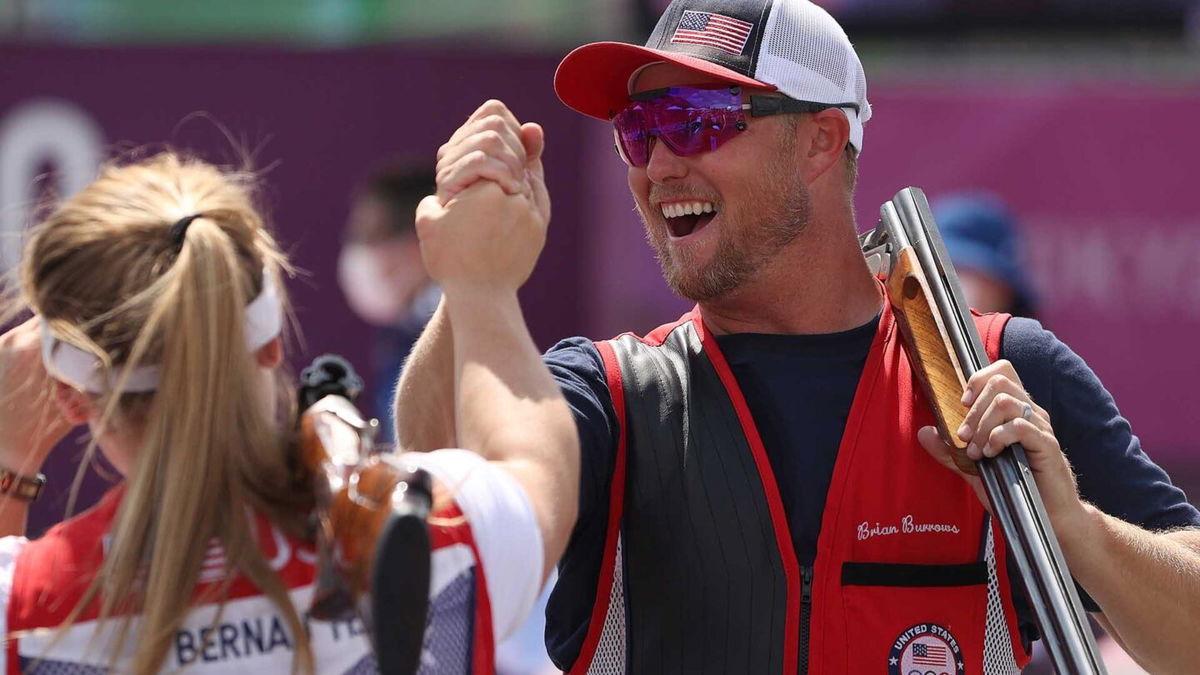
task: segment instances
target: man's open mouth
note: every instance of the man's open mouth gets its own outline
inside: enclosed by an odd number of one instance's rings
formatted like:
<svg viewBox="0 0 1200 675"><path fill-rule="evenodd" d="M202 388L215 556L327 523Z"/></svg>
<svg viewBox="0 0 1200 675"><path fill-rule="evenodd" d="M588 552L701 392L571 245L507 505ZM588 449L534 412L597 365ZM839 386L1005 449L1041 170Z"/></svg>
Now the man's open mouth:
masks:
<svg viewBox="0 0 1200 675"><path fill-rule="evenodd" d="M662 203L660 207L672 237L677 238L685 237L701 229L710 222L717 214L715 206L710 202L694 201L696 202L680 202Z"/></svg>

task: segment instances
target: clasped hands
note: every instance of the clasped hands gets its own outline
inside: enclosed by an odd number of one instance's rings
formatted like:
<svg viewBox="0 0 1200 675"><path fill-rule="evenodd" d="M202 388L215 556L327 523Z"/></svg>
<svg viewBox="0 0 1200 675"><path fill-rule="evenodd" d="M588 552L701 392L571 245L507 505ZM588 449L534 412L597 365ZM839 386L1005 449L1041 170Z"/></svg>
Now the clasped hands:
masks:
<svg viewBox="0 0 1200 675"><path fill-rule="evenodd" d="M550 215L550 201L546 188L541 157L544 146L544 130L535 123L520 123L504 103L491 99L478 108L437 152L437 192L421 201L417 211L416 226L425 265L431 277L450 295L459 291L514 292L528 279L543 247Z"/></svg>

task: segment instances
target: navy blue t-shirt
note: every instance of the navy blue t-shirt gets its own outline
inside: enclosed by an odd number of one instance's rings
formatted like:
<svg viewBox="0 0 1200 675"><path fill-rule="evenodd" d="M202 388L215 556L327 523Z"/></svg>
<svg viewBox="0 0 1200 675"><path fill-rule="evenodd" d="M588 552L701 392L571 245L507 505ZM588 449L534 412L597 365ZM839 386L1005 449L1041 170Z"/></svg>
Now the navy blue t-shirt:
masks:
<svg viewBox="0 0 1200 675"><path fill-rule="evenodd" d="M740 386L762 438L777 483L800 565L813 565L825 501L843 431L878 323L878 317L864 326L840 333L814 335L732 334L715 337ZM1000 355L1012 362L1032 398L1048 410L1058 439L1074 469L1083 498L1109 514L1151 530L1200 525L1200 514L1140 448L1140 443L1095 374L1080 357L1034 320L1015 318L1006 323ZM582 463L579 520L560 566L561 576L547 607L547 648L560 668L573 664L585 639L603 552L609 507L608 500L618 438L615 415L601 357L590 339L572 338L558 343L544 357L574 413L581 441ZM1026 625L1032 617L1018 594L1018 609Z"/></svg>

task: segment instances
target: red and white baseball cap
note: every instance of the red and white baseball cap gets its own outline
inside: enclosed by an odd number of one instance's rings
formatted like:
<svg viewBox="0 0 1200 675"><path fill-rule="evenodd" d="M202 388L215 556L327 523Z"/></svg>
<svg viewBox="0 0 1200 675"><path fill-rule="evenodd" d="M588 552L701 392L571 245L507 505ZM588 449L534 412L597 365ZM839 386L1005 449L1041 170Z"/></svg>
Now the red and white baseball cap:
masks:
<svg viewBox="0 0 1200 675"><path fill-rule="evenodd" d="M627 105L633 80L643 67L665 61L742 86L775 90L793 99L829 104L854 104L841 108L850 122L850 141L861 153L864 125L871 117L862 65L842 27L826 11L808 0L674 0L662 15L645 46L616 42L591 43L575 49L561 61L554 79L555 92L567 106L586 115L606 121Z"/></svg>

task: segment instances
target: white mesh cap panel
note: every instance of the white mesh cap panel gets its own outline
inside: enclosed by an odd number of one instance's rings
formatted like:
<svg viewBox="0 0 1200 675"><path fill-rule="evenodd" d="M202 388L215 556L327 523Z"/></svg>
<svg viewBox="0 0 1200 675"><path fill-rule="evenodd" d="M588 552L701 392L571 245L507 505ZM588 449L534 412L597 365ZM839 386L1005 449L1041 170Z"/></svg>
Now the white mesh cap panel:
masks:
<svg viewBox="0 0 1200 675"><path fill-rule="evenodd" d="M836 94L846 92L849 66L846 56L845 40L830 31L825 30L816 16L810 12L797 13L791 10L794 5L785 2L778 4L771 17L770 29L764 41L763 51L800 66L803 71L812 71L801 75L817 75L829 81L834 87L830 90Z"/></svg>
<svg viewBox="0 0 1200 675"><path fill-rule="evenodd" d="M611 591L602 631L596 650L587 671L588 675L622 675L626 674L627 658L625 595L621 536L618 536L615 555L615 561Z"/></svg>
<svg viewBox="0 0 1200 675"><path fill-rule="evenodd" d="M769 16L753 77L758 80L776 85L781 92L792 98L823 103L855 103L860 107L857 114L851 109L843 108L850 123L851 142L861 153L863 140L863 125L870 117L870 107L867 101L865 76L860 61L843 29L826 11L808 0L775 0Z"/></svg>
<svg viewBox="0 0 1200 675"><path fill-rule="evenodd" d="M863 121L865 122L866 118L869 118L871 113L869 103L866 103L866 80L864 71L859 68L855 89L855 100L865 103L865 117Z"/></svg>
<svg viewBox="0 0 1200 675"><path fill-rule="evenodd" d="M1000 590L999 578L995 553L993 520L989 519L985 558L988 572L986 619L984 642L983 671L984 675L1018 675L1021 671L1015 660L1011 635L1005 618Z"/></svg>

